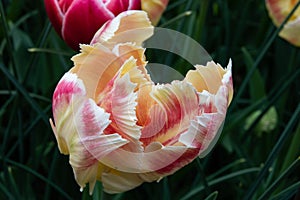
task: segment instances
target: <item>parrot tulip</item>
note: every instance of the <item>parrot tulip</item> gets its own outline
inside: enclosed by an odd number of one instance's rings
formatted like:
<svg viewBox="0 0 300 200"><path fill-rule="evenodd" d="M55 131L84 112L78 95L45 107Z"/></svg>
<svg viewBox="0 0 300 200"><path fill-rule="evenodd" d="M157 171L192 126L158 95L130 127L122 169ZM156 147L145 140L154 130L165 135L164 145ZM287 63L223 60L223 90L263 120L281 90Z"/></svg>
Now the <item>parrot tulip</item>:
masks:
<svg viewBox="0 0 300 200"><path fill-rule="evenodd" d="M53 99L53 114L54 120L50 122L56 138L60 152L70 156L70 162L77 182L82 190L88 182L91 194L97 180L102 182L104 190L109 193L118 193L130 190L145 182L158 181L168 175L172 174L198 157L203 157L210 151L215 144L222 129L228 107L232 99L233 91L231 69L231 62L225 69L211 61L206 66L196 65L194 70L190 70L182 81L176 80L167 84L154 84L145 67L147 63L144 54L145 50L140 43L152 35L154 29L144 11L126 11L105 24L95 37L91 45L81 45L81 53L73 57L74 67L61 78L54 92ZM126 32L138 31L140 37L128 37Z"/></svg>

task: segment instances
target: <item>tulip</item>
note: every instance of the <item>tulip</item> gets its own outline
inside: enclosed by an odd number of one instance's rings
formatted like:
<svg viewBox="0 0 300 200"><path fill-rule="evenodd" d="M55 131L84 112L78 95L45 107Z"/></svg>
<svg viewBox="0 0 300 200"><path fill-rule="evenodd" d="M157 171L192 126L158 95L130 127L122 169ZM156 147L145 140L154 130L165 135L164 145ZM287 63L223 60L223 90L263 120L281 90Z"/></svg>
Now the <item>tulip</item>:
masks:
<svg viewBox="0 0 300 200"><path fill-rule="evenodd" d="M288 15L296 5L298 1L292 0L266 0L266 6L269 13L269 15L275 25L278 27L280 26ZM278 35L290 43L296 46L300 47L300 39L299 34L300 36L300 8L298 8L293 14Z"/></svg>
<svg viewBox="0 0 300 200"><path fill-rule="evenodd" d="M94 34L104 23L113 18L120 13L127 10L140 10L141 8L148 12L151 19L155 25L160 18L161 14L165 10L168 0L44 0L46 12L55 30L72 49L79 50L79 44L89 44Z"/></svg>
<svg viewBox="0 0 300 200"><path fill-rule="evenodd" d="M202 157L209 153L220 135L228 107L231 101L233 93L231 70L231 62L226 69L211 61L206 66L196 65L194 70L190 70L182 81L176 80L167 84L154 85L145 67L147 63L141 43L153 34L153 28L144 11L127 11L119 15L106 24L94 39L94 43L87 45L81 45L81 53L73 57L74 67L61 78L54 92L53 99L53 112L54 122L50 120L51 125L57 141L59 149L62 154L70 155L70 162L77 182L82 190L89 182L89 190L91 195L97 180L101 181L105 192L110 193L118 193L130 190L145 182L159 181L166 176L172 174L198 157ZM126 33L138 31L140 37L129 37ZM126 25L130 22L130 27Z"/></svg>

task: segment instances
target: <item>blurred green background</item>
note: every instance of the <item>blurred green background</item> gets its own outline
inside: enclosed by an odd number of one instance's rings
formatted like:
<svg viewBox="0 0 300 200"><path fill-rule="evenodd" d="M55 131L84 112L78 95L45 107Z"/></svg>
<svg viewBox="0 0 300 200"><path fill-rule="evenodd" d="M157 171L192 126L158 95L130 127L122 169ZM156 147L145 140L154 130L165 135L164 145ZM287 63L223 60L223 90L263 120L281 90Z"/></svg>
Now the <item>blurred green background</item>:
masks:
<svg viewBox="0 0 300 200"><path fill-rule="evenodd" d="M48 121L52 117L51 108L52 94L58 81L72 65L70 58L76 53L64 44L52 28L47 18L42 0L1 0L0 7L0 128L0 199L144 199L181 199L293 199L300 195L300 169L299 165L300 147L300 80L300 49L293 46L277 36L278 31L269 18L264 1L260 0L250 0L246 1L234 0L171 0L158 26L173 29L188 35L200 43L213 57L214 61L226 66L230 57L233 62L234 99L230 106L222 135L214 150L205 158L196 160L176 173L163 179L158 183L146 183L139 187L123 194L109 195L102 192L100 183L98 183L93 195L89 197L87 188L81 193L74 179L72 169L68 162L68 157L60 154ZM191 68L183 59L169 53L149 50L146 58L152 62L157 62L172 66L177 70L184 73Z"/></svg>

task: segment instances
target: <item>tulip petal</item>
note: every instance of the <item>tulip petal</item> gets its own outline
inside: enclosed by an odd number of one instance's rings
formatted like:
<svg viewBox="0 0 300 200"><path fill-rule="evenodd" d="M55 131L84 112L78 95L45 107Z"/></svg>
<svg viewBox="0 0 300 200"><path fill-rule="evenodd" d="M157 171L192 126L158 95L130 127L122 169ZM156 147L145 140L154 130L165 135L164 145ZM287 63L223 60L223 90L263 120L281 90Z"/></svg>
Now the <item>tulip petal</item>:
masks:
<svg viewBox="0 0 300 200"><path fill-rule="evenodd" d="M199 93L200 105L199 103L200 109L200 115L195 118L197 119L192 120L188 131L180 136L179 141L188 147L193 148L200 148L200 157L204 157L212 148L215 144L219 136L222 129L226 114L228 102L228 90L226 86L221 86L216 95L211 94L206 91Z"/></svg>
<svg viewBox="0 0 300 200"><path fill-rule="evenodd" d="M128 143L128 141L124 139L118 134L111 134L107 135L103 134L104 130L110 123L109 114L105 112L102 108L98 107L93 100L89 99L85 99L81 104L73 104L70 106L73 110L74 120L74 125L76 128L77 134L72 141L70 148L70 163L74 171L76 181L83 189L86 183L90 183L90 193L92 193L97 177L99 165L99 159L100 159L108 154L113 151Z"/></svg>
<svg viewBox="0 0 300 200"><path fill-rule="evenodd" d="M114 15L117 15L126 10L140 10L141 8L141 4L140 0L111 0L106 2L106 6L110 11L114 13Z"/></svg>
<svg viewBox="0 0 300 200"><path fill-rule="evenodd" d="M63 77L59 83L54 93L53 100L53 111L56 127L51 123L61 152L65 154L70 154L70 163L74 171L75 179L82 189L86 183L90 183L90 192L92 192L97 178L99 161L97 160L116 149L128 143L128 141L124 139L118 134L103 135L104 129L110 124L109 117L110 115L101 108L96 105L94 101L85 97L85 91L83 83L75 74L68 72Z"/></svg>
<svg viewBox="0 0 300 200"><path fill-rule="evenodd" d="M150 95L156 102L160 106L151 111L149 117L150 121L144 128L142 131L142 136L141 141L146 145L153 141L158 141L165 145L176 141L176 136L188 129L189 122L198 112L198 96L194 87L190 84L184 81L174 81L170 84L162 85L158 85L154 87ZM158 126L161 129L157 130Z"/></svg>
<svg viewBox="0 0 300 200"><path fill-rule="evenodd" d="M138 140L139 140L141 134L140 127L136 125L137 120L135 111L137 94L134 91L137 84L133 83L130 79L136 80L143 79L143 77L140 70L137 69L135 59L132 57L126 61L121 68L117 76L110 81L105 89L98 96L97 101L100 107L104 108L107 112L111 114L110 118L112 122L109 127L107 131L112 132L117 132L125 138L135 143L139 144Z"/></svg>
<svg viewBox="0 0 300 200"><path fill-rule="evenodd" d="M269 13L270 16L276 26L279 26L284 20L290 11L289 1L285 0L266 0L266 5L268 9Z"/></svg>
<svg viewBox="0 0 300 200"><path fill-rule="evenodd" d="M279 34L279 35L290 43L298 47L300 47L300 39L299 34L300 36L300 15L296 20L292 21L291 21L286 24L285 25L283 29Z"/></svg>
<svg viewBox="0 0 300 200"><path fill-rule="evenodd" d="M293 0L266 0L266 6L269 13L269 15L275 25L278 27L282 24L286 17L287 17L294 7L296 5L297 1ZM298 8L293 14L290 18L288 22L284 25L284 27L279 34L279 36L283 38L292 44L296 46L300 46L300 40L299 36L300 32L300 8Z"/></svg>
<svg viewBox="0 0 300 200"><path fill-rule="evenodd" d="M206 66L201 65L197 65L195 66L196 70L190 70L187 74L185 80L190 83L196 88L198 92L201 92L205 90L209 92L209 93L216 94L219 89L221 85L225 84L228 87L229 91L229 102L230 104L233 94L232 82L231 63L231 59L226 69L223 69L219 64L215 64L213 61L209 62L208 62Z"/></svg>
<svg viewBox="0 0 300 200"><path fill-rule="evenodd" d="M159 18L160 20L162 14L166 8L169 1L170 0L141 0L141 4L142 10L146 11L147 12L150 19L153 25L155 25L159 22Z"/></svg>
<svg viewBox="0 0 300 200"><path fill-rule="evenodd" d="M113 13L115 14L113 15L117 15L123 11L128 9L129 4L128 0L108 0L110 1L106 1L105 6Z"/></svg>
<svg viewBox="0 0 300 200"><path fill-rule="evenodd" d="M175 166L181 166L186 164L198 155L199 149L188 149L187 147L180 145L175 146L169 145L177 142L180 134L188 130L189 122L198 112L198 95L190 83L175 81L172 84L156 86L151 93L152 98L157 102L152 108L150 112L153 122L145 126L143 130L147 130L150 132L144 133L140 139L143 143L145 147L145 152L132 152L122 148L116 150L101 160L102 163L112 168L118 168L118 170L131 173L146 173L156 171L164 174L173 172L172 168ZM162 121L163 123L162 129L158 130L158 134L153 130L157 128L157 124L161 123ZM168 146L161 144L166 141ZM155 175L158 178L162 176L161 173L159 176ZM160 159L162 155L164 159ZM150 135L154 132L155 135Z"/></svg>
<svg viewBox="0 0 300 200"><path fill-rule="evenodd" d="M114 170L115 171L110 170L112 171L102 173L101 180L103 184L104 191L110 194L112 194L124 192L132 189L138 186L143 183L143 181L139 176L139 174L135 173L126 173Z"/></svg>
<svg viewBox="0 0 300 200"><path fill-rule="evenodd" d="M128 10L140 10L141 8L141 1L139 0L129 0Z"/></svg>
<svg viewBox="0 0 300 200"><path fill-rule="evenodd" d="M70 144L70 140L74 135L76 131L74 128L72 119L71 114L70 105L73 100L77 100L80 101L81 97L85 95L85 91L84 86L82 81L78 79L76 75L72 73L68 72L62 78L58 84L54 92L53 99L53 114L56 127L54 125L52 121L50 121L53 130L57 141L60 152L64 154L69 154Z"/></svg>
<svg viewBox="0 0 300 200"><path fill-rule="evenodd" d="M139 173L139 175L143 180L147 182L158 181L163 177L169 175L173 173L184 166L188 164L198 156L200 148L189 148L185 146L164 146L157 142L156 142L149 145L145 150L145 152L135 153L128 151L124 150L121 148L116 150L112 152L101 160L105 165L123 172L130 173Z"/></svg>
<svg viewBox="0 0 300 200"><path fill-rule="evenodd" d="M135 44L131 43L121 43L123 44L118 44L114 47L112 51L114 52L116 56L118 56L121 60L125 61L129 59L130 57L134 57L136 60L136 65L137 65L139 70L141 70L147 80L150 81L150 76L149 76L145 67L147 63L146 60L144 53L145 55L145 49L140 47L137 47Z"/></svg>
<svg viewBox="0 0 300 200"><path fill-rule="evenodd" d="M153 34L153 27L150 22L148 18L146 13L142 11L125 11L120 14L110 21L104 24L97 32L91 42L91 44L100 43L105 43L106 46L110 46L112 48L116 45L114 44L130 42L136 43L137 46L141 46L141 44Z"/></svg>
<svg viewBox="0 0 300 200"><path fill-rule="evenodd" d="M46 11L49 18L51 22L51 23L56 31L61 37L62 35L61 31L62 23L64 15L61 9L58 1L56 0L44 0L45 8Z"/></svg>
<svg viewBox="0 0 300 200"><path fill-rule="evenodd" d="M149 117L151 108L155 102L153 98L150 97L150 94L154 85L153 83L149 82L148 82L139 87L138 94L137 102L136 113L138 120L138 124L142 126L145 126L148 122L147 121Z"/></svg>
<svg viewBox="0 0 300 200"><path fill-rule="evenodd" d="M68 45L75 49L79 49L79 43L84 44L89 44L93 36L102 25L107 21L113 18L114 16L105 6L102 1L96 0L74 0L68 10L65 14L65 18L63 19L62 28L62 36Z"/></svg>
<svg viewBox="0 0 300 200"><path fill-rule="evenodd" d="M96 99L97 95L100 93L103 88L115 75L122 65L122 61L108 49L100 44L92 46L86 45L81 45L81 53L76 55L72 57L72 62L73 60L75 66L71 70L71 72L76 73L80 79L82 79L86 87L87 93L87 97L94 99Z"/></svg>

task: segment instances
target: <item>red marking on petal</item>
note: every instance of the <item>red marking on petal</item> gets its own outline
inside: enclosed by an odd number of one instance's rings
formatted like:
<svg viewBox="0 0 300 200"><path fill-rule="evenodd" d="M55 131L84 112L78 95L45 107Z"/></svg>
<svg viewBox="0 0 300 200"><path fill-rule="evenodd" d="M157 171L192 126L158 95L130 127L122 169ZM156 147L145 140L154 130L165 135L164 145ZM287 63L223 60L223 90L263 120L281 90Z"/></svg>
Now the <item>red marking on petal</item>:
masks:
<svg viewBox="0 0 300 200"><path fill-rule="evenodd" d="M156 171L158 173L163 175L163 176L174 173L176 171L186 165L193 161L198 155L200 148L195 148L191 149L187 149L177 160L165 167Z"/></svg>
<svg viewBox="0 0 300 200"><path fill-rule="evenodd" d="M56 108L57 104L63 101L68 104L70 103L72 96L72 95L77 94L84 93L83 89L79 87L78 82L64 79L64 76L58 84L54 92L53 97L53 109Z"/></svg>

